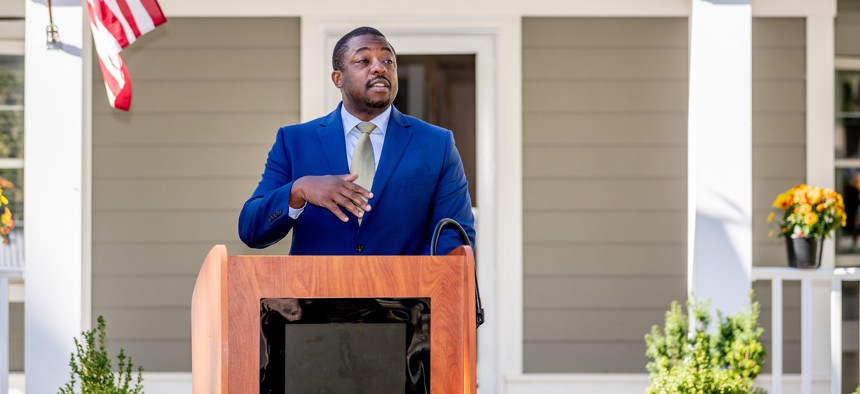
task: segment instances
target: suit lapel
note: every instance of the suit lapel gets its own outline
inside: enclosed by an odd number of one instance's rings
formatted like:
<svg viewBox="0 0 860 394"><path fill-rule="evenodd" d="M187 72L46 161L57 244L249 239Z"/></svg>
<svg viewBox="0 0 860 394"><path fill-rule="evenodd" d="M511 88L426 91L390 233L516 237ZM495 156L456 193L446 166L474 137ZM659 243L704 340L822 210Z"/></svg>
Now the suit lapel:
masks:
<svg viewBox="0 0 860 394"><path fill-rule="evenodd" d="M318 129L318 135L333 175L349 174L349 171L346 155L345 137L341 115L341 103L336 109L322 120Z"/></svg>
<svg viewBox="0 0 860 394"><path fill-rule="evenodd" d="M411 125L406 117L395 108L393 106L386 134L383 149L374 179L372 190L375 197L370 202L371 204L381 196L389 180L401 159L410 140L412 135Z"/></svg>
<svg viewBox="0 0 860 394"><path fill-rule="evenodd" d="M374 178L372 189L374 196L369 202L371 206L375 206L403 155L412 135L411 125L406 117L393 106L379 163ZM318 133L327 160L334 175L348 174L349 170L346 155L345 137L341 115L341 103L337 108L320 122ZM367 220L374 216L371 211L364 219L361 228L365 227Z"/></svg>

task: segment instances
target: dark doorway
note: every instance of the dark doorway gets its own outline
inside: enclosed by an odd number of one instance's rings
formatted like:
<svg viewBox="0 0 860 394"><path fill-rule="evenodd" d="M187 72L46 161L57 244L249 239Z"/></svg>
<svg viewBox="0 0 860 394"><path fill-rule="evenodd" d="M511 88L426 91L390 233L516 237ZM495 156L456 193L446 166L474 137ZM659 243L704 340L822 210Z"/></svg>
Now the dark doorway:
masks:
<svg viewBox="0 0 860 394"><path fill-rule="evenodd" d="M477 207L476 142L476 104L475 55L401 55L397 57L399 82L399 92L393 104L402 112L453 131L455 142L463 161L473 207Z"/></svg>

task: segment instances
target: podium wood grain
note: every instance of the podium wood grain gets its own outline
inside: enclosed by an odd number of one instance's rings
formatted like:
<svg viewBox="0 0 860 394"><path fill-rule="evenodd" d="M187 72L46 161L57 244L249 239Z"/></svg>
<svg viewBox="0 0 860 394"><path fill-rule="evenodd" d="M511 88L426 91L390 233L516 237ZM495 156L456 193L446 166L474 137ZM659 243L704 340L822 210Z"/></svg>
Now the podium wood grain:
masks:
<svg viewBox="0 0 860 394"><path fill-rule="evenodd" d="M199 274L192 299L192 362L194 393L223 393L246 394L259 392L260 328L260 298L431 298L431 394L475 393L476 365L474 274L474 260L470 247L460 247L447 256L228 256L225 246L217 245L210 251Z"/></svg>

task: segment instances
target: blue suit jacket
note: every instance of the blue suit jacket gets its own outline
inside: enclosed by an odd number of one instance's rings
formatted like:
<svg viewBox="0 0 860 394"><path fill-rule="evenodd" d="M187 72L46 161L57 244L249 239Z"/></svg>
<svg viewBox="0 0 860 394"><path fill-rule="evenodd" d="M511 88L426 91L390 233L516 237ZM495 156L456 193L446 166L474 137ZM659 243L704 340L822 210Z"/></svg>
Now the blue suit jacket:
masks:
<svg viewBox="0 0 860 394"><path fill-rule="evenodd" d="M354 215L344 211L351 218L345 224L325 208L309 204L296 220L288 216L290 191L293 181L303 176L348 174L345 139L339 107L326 116L303 124L282 127L270 152L260 183L241 211L238 228L241 240L252 248L264 248L279 241L292 229L294 234L290 254L321 255L405 255L429 254L431 233L438 220L448 217L462 224L474 245L474 219L462 163L450 131L402 114L393 107L372 189L374 198L368 201L373 209L366 214L360 227ZM440 238L437 251L439 255L446 254L461 244L455 230L447 229Z"/></svg>

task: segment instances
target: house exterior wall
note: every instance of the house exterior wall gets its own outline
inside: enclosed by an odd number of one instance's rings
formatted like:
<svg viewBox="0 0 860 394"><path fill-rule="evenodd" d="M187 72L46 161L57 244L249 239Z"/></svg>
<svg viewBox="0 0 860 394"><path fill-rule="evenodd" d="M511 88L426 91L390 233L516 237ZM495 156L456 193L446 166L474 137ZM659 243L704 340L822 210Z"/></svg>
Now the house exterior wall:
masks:
<svg viewBox="0 0 860 394"><path fill-rule="evenodd" d="M835 22L835 50L836 56L860 56L860 40L857 39L860 37L860 0L838 0L838 13Z"/></svg>
<svg viewBox="0 0 860 394"><path fill-rule="evenodd" d="M662 15L666 13L678 16L686 14L686 3L674 1L644 2L626 2L571 2L564 5L558 5L559 3L547 0L545 1L531 2L527 5L520 5L521 2L507 1L492 4L482 1L466 5L467 9L460 9L464 14L484 12L486 8L492 8L494 12L505 14L528 15L545 15L558 14L592 16L609 14L625 16ZM162 3L171 18L171 24L180 20L173 15L198 16L228 16L232 18L241 15L301 15L319 13L323 12L323 7L330 7L328 2L325 6L321 4L311 3L297 5L292 3L288 4L261 3L257 5L251 5L225 2L218 0L214 2L188 1L183 0L183 2L166 0ZM753 11L779 14L784 13L800 15L804 15L809 12L818 12L810 9L819 7L813 3L796 0L790 1L774 1L756 1L753 7ZM94 276L93 287L94 297L98 292L98 286L97 281L101 280L105 281L113 279L125 280L136 275L126 271L113 274L104 272L103 269L108 267L97 268L99 257L94 253L93 260ZM98 239L104 235L105 227L101 230L103 234L99 234L97 217L103 213L97 211L98 202L94 201L93 219L94 235L94 252L103 246L99 243L124 242L102 239ZM104 104L103 98L98 96L103 95L103 87L97 79L92 85L96 93L92 108L97 109ZM449 7L440 7L439 3L428 4L422 6L427 8L422 10L432 14L443 8L447 13ZM105 296L102 292L102 301L93 300L94 311L93 316L98 316L99 308L110 309L116 307L100 307L97 302L104 302ZM193 264L189 263L189 267L184 265L182 275L194 276L190 272L196 272L196 266L190 268ZM168 264L162 260L141 258L146 264ZM390 8L390 12L399 13L410 12L395 6ZM127 53L127 59L131 65L130 53L135 53L138 48L132 47ZM195 256L184 260L192 260L197 264L199 259L196 255L201 253L194 252ZM201 38L217 42L222 39L213 38L208 35ZM112 116L105 113L96 113L93 118ZM232 254L244 253L229 245ZM98 188L99 179L97 172L94 178L95 188ZM136 104L142 100L139 94L135 96ZM206 247L210 246L208 241L200 241L200 248L206 242ZM133 68L132 72L135 77L135 86L138 86L137 79ZM528 249L531 241L526 239L526 249ZM519 257L502 256L505 258L518 259ZM523 138L529 138L528 134L524 132ZM101 221L101 227L109 222ZM155 212L159 207L149 209ZM169 266L168 269L172 269L176 266ZM133 287L126 287L124 289L133 289ZM162 306L154 306L155 310ZM359 19L362 15L354 16ZM102 270L101 275L96 271ZM508 111L512 108L503 108ZM158 98L163 101L163 96ZM135 45L143 45L143 42ZM183 319L188 318L184 314ZM529 199L528 195L523 197ZM109 316L109 327L111 321ZM166 275L173 275L171 272ZM94 123L98 121L94 118ZM182 287L188 289L191 287ZM528 180L527 176L524 181ZM528 281L528 277L524 280ZM186 291L190 294L190 290Z"/></svg>
<svg viewBox="0 0 860 394"><path fill-rule="evenodd" d="M10 303L9 316L10 323L9 332L9 370L15 372L23 371L24 367L24 360L23 356L24 352L24 303Z"/></svg>
<svg viewBox="0 0 860 394"><path fill-rule="evenodd" d="M0 18L24 18L24 8L25 2L18 0L0 0Z"/></svg>
<svg viewBox="0 0 860 394"><path fill-rule="evenodd" d="M299 122L299 20L295 18L173 18L122 53L133 78L134 94L131 113L123 113L109 108L98 66L93 69L93 259L92 271L93 319L103 314L107 321L109 347L122 347L149 371L190 371L190 296L199 267L211 246L225 243L230 254L288 254L288 240L263 251L250 250L239 242L236 229L239 210L254 189L279 126Z"/></svg>
<svg viewBox="0 0 860 394"><path fill-rule="evenodd" d="M806 27L804 18L754 18L752 26L753 91L752 95L753 127L753 266L787 266L784 240L768 237L768 233L774 226L766 220L776 196L796 184L805 182L806 150ZM784 349L784 372L789 373L800 373L800 285L794 282L786 282L784 288ZM770 282L756 282L753 288L762 307L761 321L765 329L763 339L766 349L770 348L771 317ZM765 363L765 371L769 372L771 363Z"/></svg>
<svg viewBox="0 0 860 394"><path fill-rule="evenodd" d="M556 372L646 372L643 335L659 322L672 300L686 299L687 101L688 23L686 18L523 18L523 115L524 373Z"/></svg>

